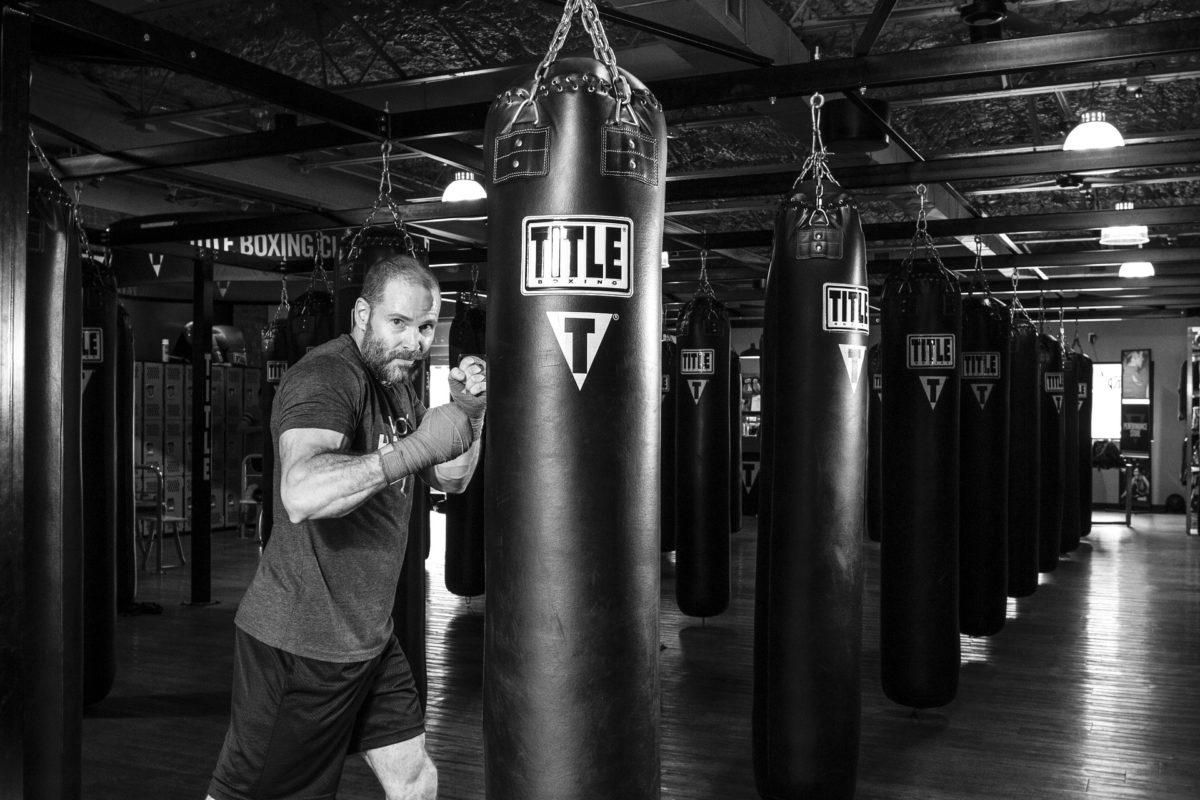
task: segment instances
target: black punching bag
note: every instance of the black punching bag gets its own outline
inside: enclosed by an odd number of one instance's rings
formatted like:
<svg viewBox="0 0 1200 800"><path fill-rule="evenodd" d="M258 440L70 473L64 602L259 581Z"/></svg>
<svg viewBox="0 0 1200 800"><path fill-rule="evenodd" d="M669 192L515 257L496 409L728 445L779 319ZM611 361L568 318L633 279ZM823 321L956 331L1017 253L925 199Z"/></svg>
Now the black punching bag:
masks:
<svg viewBox="0 0 1200 800"><path fill-rule="evenodd" d="M664 336L661 345L661 380L660 423L661 433L660 456L660 514L661 522L660 551L665 553L674 551L676 534L675 487L675 381L676 355L673 337Z"/></svg>
<svg viewBox="0 0 1200 800"><path fill-rule="evenodd" d="M1004 624L1007 610L1008 516L1009 356L1009 310L990 293L969 295L963 299L963 329L961 361L960 471L959 606L960 632L972 636L987 636L999 632Z"/></svg>
<svg viewBox="0 0 1200 800"><path fill-rule="evenodd" d="M1056 570L1060 550L1063 510L1063 457L1062 416L1063 384L1062 349L1058 340L1042 333L1039 337L1039 362L1041 366L1040 433L1040 473L1041 495L1039 523L1038 560L1039 573L1047 573Z"/></svg>
<svg viewBox="0 0 1200 800"><path fill-rule="evenodd" d="M24 745L25 798L78 798L81 794L82 685L82 582L80 420L81 370L80 245L66 196L48 183L31 186L26 262L26 342L24 362L25 443L24 456L25 559L24 572L26 627L23 650L25 674L23 705L26 709Z"/></svg>
<svg viewBox="0 0 1200 800"><path fill-rule="evenodd" d="M1036 326L1026 317L1014 315L1011 323L1009 352L1010 376L1009 483L1008 526L1008 596L1025 597L1034 594L1038 585L1040 510L1042 496L1040 426L1042 392L1039 336Z"/></svg>
<svg viewBox="0 0 1200 800"><path fill-rule="evenodd" d="M862 631L862 542L864 526L868 383L865 370L868 317L865 246L859 215L850 198L828 182L820 194L812 181L794 186L777 213L767 286L763 340L764 430L772 439L769 448L764 440L764 472L770 478L760 499L769 513L760 522L756 582L753 725L755 777L759 795L775 800L805 797L848 800L854 796L860 732L860 658Z"/></svg>
<svg viewBox="0 0 1200 800"><path fill-rule="evenodd" d="M869 347L867 358L867 371L870 382L870 392L868 402L868 452L866 485L867 489L866 502L866 526L868 538L875 542L881 541L883 512L881 438L882 391L881 350L879 343Z"/></svg>
<svg viewBox="0 0 1200 800"><path fill-rule="evenodd" d="M117 359L118 401L117 439L118 449L117 463L118 467L118 518L116 548L116 598L118 613L133 609L136 603L137 581L137 547L135 542L136 508L134 477L136 458L134 452L134 394L137 389L134 382L135 347L133 330L128 312L118 303L117 331L118 335Z"/></svg>
<svg viewBox="0 0 1200 800"><path fill-rule="evenodd" d="M886 278L881 305L882 374L884 387L882 446L884 482L884 530L880 558L880 596L881 674L884 693L897 704L919 708L941 706L953 700L957 690L960 650L958 612L958 561L959 511L958 492L960 388L957 365L961 332L961 301L957 279L938 262L917 259Z"/></svg>
<svg viewBox="0 0 1200 800"><path fill-rule="evenodd" d="M1093 360L1085 354L1079 353L1080 362L1078 371L1079 421L1077 468L1079 472L1080 536L1090 535L1092 521L1093 488L1092 481L1092 428Z"/></svg>
<svg viewBox="0 0 1200 800"><path fill-rule="evenodd" d="M502 93L488 111L483 145L488 196L488 353L489 367L486 573L483 717L485 789L488 800L642 800L659 797L660 688L658 676L660 573L658 484L659 480L661 259L666 153L665 121L659 103L637 79L589 57L549 61L545 70Z"/></svg>
<svg viewBox="0 0 1200 800"><path fill-rule="evenodd" d="M392 615L395 634L411 670L417 692L424 710L428 710L428 678L426 640L427 573L424 565L429 551L430 527L430 493L428 485L423 480L414 480L407 545L395 597ZM426 358L418 363L411 373L411 380L417 396L428 408L429 398L429 362Z"/></svg>
<svg viewBox="0 0 1200 800"><path fill-rule="evenodd" d="M482 595L485 591L484 554L485 529L484 522L484 470L478 468L463 492L458 494L448 494L443 504L445 515L445 560L444 577L446 588L455 595L466 597ZM473 293L470 298L460 295L448 336L449 366L454 369L466 355L484 356L485 351L486 311Z"/></svg>
<svg viewBox="0 0 1200 800"><path fill-rule="evenodd" d="M1060 552L1069 553L1078 548L1080 541L1079 517L1080 513L1079 498L1080 474L1076 464L1079 447L1079 400L1078 389L1079 355L1065 349L1063 356L1062 426L1060 432L1062 460L1063 510L1060 537Z"/></svg>
<svg viewBox="0 0 1200 800"><path fill-rule="evenodd" d="M708 291L702 289L679 312L676 335L676 477L676 598L679 609L688 616L707 617L720 614L728 608L730 592L730 423L729 354L730 328L725 307Z"/></svg>
<svg viewBox="0 0 1200 800"><path fill-rule="evenodd" d="M730 490L730 532L739 532L742 528L743 518L742 451L741 372L740 358L737 352L731 350L729 356L729 404L730 426L729 468Z"/></svg>
<svg viewBox="0 0 1200 800"><path fill-rule="evenodd" d="M281 303L272 320L262 331L263 368L261 374L259 393L260 414L265 435L262 457L262 481L263 487L258 528L259 545L264 548L272 534L274 508L276 455L271 430L273 402L277 387L284 373L295 361L291 355L286 314L281 313L283 307Z"/></svg>
<svg viewBox="0 0 1200 800"><path fill-rule="evenodd" d="M82 363L81 430L86 431L81 443L81 460L87 467L87 479L81 483L82 502L83 602L83 705L91 705L105 698L111 689L116 673L116 552L119 487L119 424L118 347L119 343L116 288L96 263L92 262L83 266L85 280L82 292Z"/></svg>

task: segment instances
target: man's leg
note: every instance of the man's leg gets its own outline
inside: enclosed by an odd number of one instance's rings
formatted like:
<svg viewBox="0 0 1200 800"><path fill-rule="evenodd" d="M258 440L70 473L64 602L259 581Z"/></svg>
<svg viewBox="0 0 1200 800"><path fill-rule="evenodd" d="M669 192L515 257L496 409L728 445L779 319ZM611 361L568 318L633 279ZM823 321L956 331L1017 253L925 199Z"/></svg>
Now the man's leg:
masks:
<svg viewBox="0 0 1200 800"><path fill-rule="evenodd" d="M387 800L437 800L437 771L425 748L425 734L389 745L363 751L362 756L373 771L386 793Z"/></svg>

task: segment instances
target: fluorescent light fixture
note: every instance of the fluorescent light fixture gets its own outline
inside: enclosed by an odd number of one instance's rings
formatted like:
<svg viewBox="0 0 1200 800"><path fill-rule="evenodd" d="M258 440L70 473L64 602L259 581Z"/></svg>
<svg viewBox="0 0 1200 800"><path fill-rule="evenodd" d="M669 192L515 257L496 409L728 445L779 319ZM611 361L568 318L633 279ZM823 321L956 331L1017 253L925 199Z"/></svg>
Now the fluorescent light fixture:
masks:
<svg viewBox="0 0 1200 800"><path fill-rule="evenodd" d="M1146 261L1130 261L1120 265L1118 272L1119 277L1124 278L1142 278L1153 277L1155 273L1154 265L1150 262Z"/></svg>
<svg viewBox="0 0 1200 800"><path fill-rule="evenodd" d="M475 180L471 172L455 172L455 178L445 189L442 196L442 202L454 202L483 199L487 197L485 188Z"/></svg>
<svg viewBox="0 0 1200 800"><path fill-rule="evenodd" d="M1099 241L1101 245L1118 246L1131 246L1144 244L1149 241L1148 228L1144 225L1117 225L1102 228ZM1127 211L1133 208L1133 202L1123 201L1115 204L1116 211Z"/></svg>
<svg viewBox="0 0 1200 800"><path fill-rule="evenodd" d="M1070 131L1063 144L1062 150L1082 150L1109 149L1126 145L1119 130L1106 120L1106 114L1102 111L1087 110L1081 113L1081 122Z"/></svg>

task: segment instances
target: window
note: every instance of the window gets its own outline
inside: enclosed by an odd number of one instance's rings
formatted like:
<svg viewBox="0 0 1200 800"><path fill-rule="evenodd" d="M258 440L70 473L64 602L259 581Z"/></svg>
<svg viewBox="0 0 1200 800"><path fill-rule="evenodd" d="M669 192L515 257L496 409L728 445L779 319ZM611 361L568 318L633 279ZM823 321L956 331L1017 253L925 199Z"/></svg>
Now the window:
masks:
<svg viewBox="0 0 1200 800"><path fill-rule="evenodd" d="M1120 442L1121 435L1122 364L1118 362L1098 362L1093 365L1093 378L1092 382L1093 398L1091 426L1091 435L1093 439L1109 439Z"/></svg>

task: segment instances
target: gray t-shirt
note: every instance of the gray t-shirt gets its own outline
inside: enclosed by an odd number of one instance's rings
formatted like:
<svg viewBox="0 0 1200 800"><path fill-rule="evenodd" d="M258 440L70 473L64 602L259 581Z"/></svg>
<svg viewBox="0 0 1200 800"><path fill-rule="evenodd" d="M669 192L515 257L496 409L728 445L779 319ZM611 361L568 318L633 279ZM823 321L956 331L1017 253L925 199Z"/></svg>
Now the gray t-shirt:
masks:
<svg viewBox="0 0 1200 800"><path fill-rule="evenodd" d="M391 614L406 547L414 475L381 491L344 517L291 523L280 499L279 436L288 429L321 428L346 435L348 454L364 454L378 449L393 438L393 432L415 429L426 411L410 382L384 387L366 370L353 339L344 335L313 349L285 373L273 403L271 434L277 465L273 476L274 508L272 534L234 621L248 634L267 644L305 657L336 662L365 661L380 653L392 632Z"/></svg>

